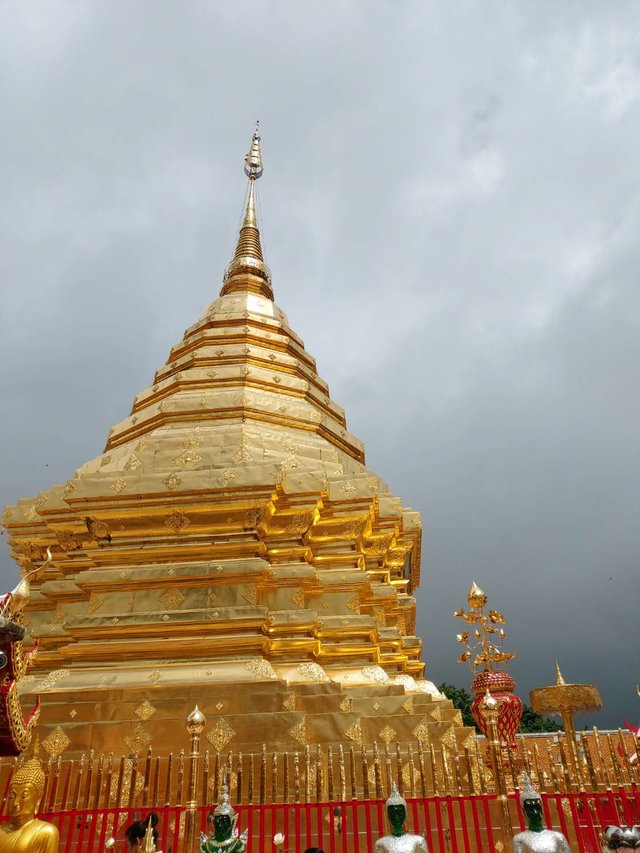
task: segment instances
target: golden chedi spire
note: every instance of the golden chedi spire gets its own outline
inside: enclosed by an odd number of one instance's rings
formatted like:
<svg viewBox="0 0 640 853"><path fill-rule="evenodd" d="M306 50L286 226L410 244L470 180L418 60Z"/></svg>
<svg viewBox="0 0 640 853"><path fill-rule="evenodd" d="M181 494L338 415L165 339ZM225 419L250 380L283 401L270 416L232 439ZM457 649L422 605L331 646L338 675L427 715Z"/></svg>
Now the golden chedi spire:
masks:
<svg viewBox="0 0 640 853"><path fill-rule="evenodd" d="M40 640L33 681L23 694L42 696L43 748L77 755L92 748L98 736L114 752L176 743L183 737L183 720L197 702L212 722L210 734L215 748L259 752L263 740L288 750L344 737L357 745L392 735L404 743L418 731L436 743L458 724L457 713L424 676L420 637L415 636L416 590L420 581L421 520L366 464L364 444L348 430L344 409L334 401L309 352L273 298L256 219L255 183L263 171L257 131L244 165L249 181L248 199L234 257L227 269L221 296L211 302L174 347L147 387L136 396L130 414L112 428L103 454L82 464L65 483L6 509L3 519L14 555L25 573L43 562L48 546L53 557L32 579L32 602L25 608L32 635Z"/></svg>
<svg viewBox="0 0 640 853"><path fill-rule="evenodd" d="M226 269L221 296L237 291L251 291L273 299L273 293L271 287L271 273L264 261L256 214L255 183L263 174L263 166L258 126L256 126L250 149L245 158L244 170L249 180L248 197L242 224L240 230L233 259Z"/></svg>

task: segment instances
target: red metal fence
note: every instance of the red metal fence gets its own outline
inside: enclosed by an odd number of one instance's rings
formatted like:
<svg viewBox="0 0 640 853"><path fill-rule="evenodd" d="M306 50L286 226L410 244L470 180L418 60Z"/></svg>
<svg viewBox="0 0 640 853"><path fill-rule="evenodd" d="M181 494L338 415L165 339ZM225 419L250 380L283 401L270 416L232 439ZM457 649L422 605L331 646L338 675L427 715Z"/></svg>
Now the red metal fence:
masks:
<svg viewBox="0 0 640 853"><path fill-rule="evenodd" d="M252 853L275 853L272 836L280 831L285 837L284 853L302 853L307 847L318 846L328 853L370 853L376 839L388 833L383 800L353 800L337 803L239 805L239 829L249 831L248 850ZM431 853L493 853L504 849L496 795L449 796L408 799L407 830L425 835ZM608 825L630 825L640 822L640 788L630 784L627 788L596 793L543 794L544 812L547 826L561 831L569 840L572 850L587 853L600 853L602 829ZM61 836L60 853L91 853L104 850L108 837L116 837L116 853L125 852L124 831L129 823L145 815L140 809L111 808L99 810L80 810L42 814L42 818L58 825ZM164 807L153 809L159 818L159 848L165 853L193 853L184 846L187 812L184 807ZM516 793L508 797L513 834L526 827ZM199 807L196 812L196 839L201 830L206 830L208 812L214 807ZM196 840L193 851L200 849Z"/></svg>

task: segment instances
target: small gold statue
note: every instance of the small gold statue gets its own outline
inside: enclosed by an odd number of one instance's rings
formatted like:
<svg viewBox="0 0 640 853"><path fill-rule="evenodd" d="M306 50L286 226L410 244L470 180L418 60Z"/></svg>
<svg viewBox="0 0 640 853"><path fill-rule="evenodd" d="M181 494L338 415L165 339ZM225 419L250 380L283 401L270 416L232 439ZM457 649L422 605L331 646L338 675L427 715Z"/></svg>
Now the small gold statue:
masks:
<svg viewBox="0 0 640 853"><path fill-rule="evenodd" d="M10 784L7 801L7 816L11 819L0 826L0 853L57 853L59 846L59 831L54 825L35 818L36 811L44 792L45 782L45 775L38 758L39 744L36 739L32 756L15 773Z"/></svg>
<svg viewBox="0 0 640 853"><path fill-rule="evenodd" d="M524 773L524 787L520 797L521 805L528 821L528 829L514 836L512 843L513 847L513 853L570 853L570 847L564 835L558 832L544 828L542 801L539 793L533 788L529 775Z"/></svg>
<svg viewBox="0 0 640 853"><path fill-rule="evenodd" d="M375 844L375 853L429 853L426 841L424 836L407 833L404 827L406 819L406 801L399 793L395 782L393 782L391 793L386 803L387 815L392 828L392 834L377 840Z"/></svg>

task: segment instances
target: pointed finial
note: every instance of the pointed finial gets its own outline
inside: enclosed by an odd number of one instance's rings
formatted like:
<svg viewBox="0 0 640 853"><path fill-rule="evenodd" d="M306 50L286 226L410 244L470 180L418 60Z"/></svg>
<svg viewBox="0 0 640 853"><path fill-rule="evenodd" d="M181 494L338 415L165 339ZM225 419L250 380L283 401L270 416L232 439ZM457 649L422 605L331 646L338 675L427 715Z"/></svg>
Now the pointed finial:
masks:
<svg viewBox="0 0 640 853"><path fill-rule="evenodd" d="M537 790L533 787L531 780L526 770L523 774L523 781L524 783L521 791L520 798L521 805L523 805L525 801L541 800L541 797Z"/></svg>
<svg viewBox="0 0 640 853"><path fill-rule="evenodd" d="M260 143L260 137L258 132L259 128L259 121L257 121L255 131L253 135L250 149L245 158L245 162L244 171L251 181L258 179L263 175L263 167Z"/></svg>
<svg viewBox="0 0 640 853"><path fill-rule="evenodd" d="M566 682L560 670L558 662L556 660L556 685L558 686L562 686L566 684Z"/></svg>
<svg viewBox="0 0 640 853"><path fill-rule="evenodd" d="M259 230L257 223L255 195L255 181L263 175L263 164L257 123L250 148L245 158L244 170L249 180L249 189L246 207L233 259L225 271L224 283L221 292L222 296L234 291L252 291L273 300L270 270L264 261Z"/></svg>
<svg viewBox="0 0 640 853"><path fill-rule="evenodd" d="M407 804L405 799L401 796L398 790L395 780L392 781L390 797L386 800L386 807L400 805L404 806L406 808Z"/></svg>
<svg viewBox="0 0 640 853"><path fill-rule="evenodd" d="M148 822L147 827L143 841L143 848L142 846L143 853L156 853L156 848L154 836L154 830L151 815L147 818Z"/></svg>
<svg viewBox="0 0 640 853"><path fill-rule="evenodd" d="M468 593L467 599L470 606L476 608L482 608L486 603L487 597L483 590L473 581Z"/></svg>

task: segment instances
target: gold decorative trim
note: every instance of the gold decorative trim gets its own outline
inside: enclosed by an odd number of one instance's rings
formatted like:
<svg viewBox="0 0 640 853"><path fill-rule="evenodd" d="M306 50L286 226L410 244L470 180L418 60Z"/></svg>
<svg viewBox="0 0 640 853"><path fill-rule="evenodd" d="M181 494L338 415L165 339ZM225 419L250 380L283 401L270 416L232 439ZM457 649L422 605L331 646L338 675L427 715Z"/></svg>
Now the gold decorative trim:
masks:
<svg viewBox="0 0 640 853"><path fill-rule="evenodd" d="M169 491L175 490L183 481L181 477L177 473L173 472L165 478L163 479L163 483Z"/></svg>
<svg viewBox="0 0 640 853"><path fill-rule="evenodd" d="M323 669L319 664L311 662L307 662L299 665L296 669L297 673L311 681L316 682L326 682L331 681Z"/></svg>
<svg viewBox="0 0 640 853"><path fill-rule="evenodd" d="M390 743L397 739L397 733L392 727L387 724L379 731L378 736L386 743Z"/></svg>
<svg viewBox="0 0 640 853"><path fill-rule="evenodd" d="M185 596L175 587L169 587L160 597L160 602L166 610L174 610L181 606L185 600Z"/></svg>
<svg viewBox="0 0 640 853"><path fill-rule="evenodd" d="M139 754L148 747L152 739L150 734L141 723L137 723L130 735L124 738L124 741L132 752Z"/></svg>
<svg viewBox="0 0 640 853"><path fill-rule="evenodd" d="M111 486L111 490L117 495L119 494L126 488L127 484L126 480L122 478L118 478L113 482Z"/></svg>
<svg viewBox="0 0 640 853"><path fill-rule="evenodd" d="M164 525L170 530L176 533L181 533L190 523L189 517L177 510L175 510L164 519Z"/></svg>
<svg viewBox="0 0 640 853"><path fill-rule="evenodd" d="M254 659L246 662L245 665L246 669L250 672L261 677L271 680L277 680L278 676L272 666L265 659Z"/></svg>
<svg viewBox="0 0 640 853"><path fill-rule="evenodd" d="M220 718L216 722L215 726L205 736L219 753L235 736L236 732L224 718Z"/></svg>
<svg viewBox="0 0 640 853"><path fill-rule="evenodd" d="M307 743L306 724L306 717L303 715L299 721L289 730L289 735L304 747Z"/></svg>
<svg viewBox="0 0 640 853"><path fill-rule="evenodd" d="M150 719L157 711L156 707L151 704L148 700L144 700L141 704L137 706L134 712L140 719L146 721Z"/></svg>
<svg viewBox="0 0 640 853"><path fill-rule="evenodd" d="M361 725L361 719L358 719L350 726L344 730L344 734L358 746L362 746L363 742L363 737Z"/></svg>
<svg viewBox="0 0 640 853"><path fill-rule="evenodd" d="M71 742L60 726L58 726L46 737L41 741L42 745L49 755L53 761L67 749Z"/></svg>

